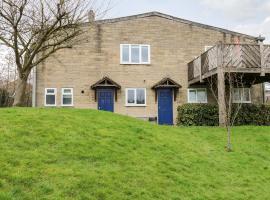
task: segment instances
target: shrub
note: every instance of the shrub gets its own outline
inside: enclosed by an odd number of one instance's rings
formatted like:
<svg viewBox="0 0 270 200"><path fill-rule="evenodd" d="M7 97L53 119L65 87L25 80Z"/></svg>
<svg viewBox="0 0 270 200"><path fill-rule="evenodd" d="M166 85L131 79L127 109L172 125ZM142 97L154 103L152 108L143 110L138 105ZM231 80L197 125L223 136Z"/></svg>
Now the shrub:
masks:
<svg viewBox="0 0 270 200"><path fill-rule="evenodd" d="M183 105L178 107L178 112L177 123L178 125L191 126L213 126L218 125L218 110L217 106L208 104L185 104Z"/></svg>
<svg viewBox="0 0 270 200"><path fill-rule="evenodd" d="M185 104L178 107L178 111L177 124L185 126L218 126L219 117L218 114L218 106L209 104ZM235 121L235 125L270 125L270 106L263 105L247 104L243 104L239 112Z"/></svg>

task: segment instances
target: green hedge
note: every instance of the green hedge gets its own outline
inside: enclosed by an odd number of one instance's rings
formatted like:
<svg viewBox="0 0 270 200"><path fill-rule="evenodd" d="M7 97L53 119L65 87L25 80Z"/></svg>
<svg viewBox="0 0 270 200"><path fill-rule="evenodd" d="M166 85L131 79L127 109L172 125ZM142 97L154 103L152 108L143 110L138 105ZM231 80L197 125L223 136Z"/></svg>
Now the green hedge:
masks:
<svg viewBox="0 0 270 200"><path fill-rule="evenodd" d="M218 105L202 104L186 104L178 107L178 113L177 124L180 126L218 126ZM270 125L270 106L263 105L247 104L243 104L234 125Z"/></svg>

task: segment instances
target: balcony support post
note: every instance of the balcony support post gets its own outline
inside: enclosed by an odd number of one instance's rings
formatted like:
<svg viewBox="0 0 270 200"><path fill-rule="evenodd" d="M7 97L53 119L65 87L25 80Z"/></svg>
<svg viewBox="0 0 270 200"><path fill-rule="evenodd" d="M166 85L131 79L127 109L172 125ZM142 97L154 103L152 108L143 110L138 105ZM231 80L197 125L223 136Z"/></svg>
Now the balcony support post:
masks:
<svg viewBox="0 0 270 200"><path fill-rule="evenodd" d="M218 80L217 78L218 84L217 82L218 90L218 98L219 116L219 125L223 127L226 125L226 109L225 92L225 75L223 70L221 69L219 69L218 72Z"/></svg>
<svg viewBox="0 0 270 200"><path fill-rule="evenodd" d="M225 74L223 64L223 45L221 42L218 46L217 61L218 59L217 77L218 96L219 117L219 124L222 128L223 127L226 125L226 102L225 95L226 97L225 84Z"/></svg>

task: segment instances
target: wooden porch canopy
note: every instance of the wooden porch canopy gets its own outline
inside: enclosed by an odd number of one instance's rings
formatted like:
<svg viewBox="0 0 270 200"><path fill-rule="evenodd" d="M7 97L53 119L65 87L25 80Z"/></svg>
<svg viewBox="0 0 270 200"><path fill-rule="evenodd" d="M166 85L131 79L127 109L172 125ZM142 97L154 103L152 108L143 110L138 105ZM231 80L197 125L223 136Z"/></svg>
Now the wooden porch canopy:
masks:
<svg viewBox="0 0 270 200"><path fill-rule="evenodd" d="M163 88L169 88L173 89L174 93L174 100L175 102L177 97L177 93L180 87L181 89L182 87L182 86L173 80L167 77L165 78L164 78L153 86L152 87L153 90L155 90L155 97L157 101L157 90Z"/></svg>
<svg viewBox="0 0 270 200"><path fill-rule="evenodd" d="M95 102L97 99L97 89L108 88L114 89L115 91L115 101L117 101L117 90L121 89L121 86L117 83L111 79L107 77L105 77L103 78L91 86L92 91L93 90L95 90Z"/></svg>

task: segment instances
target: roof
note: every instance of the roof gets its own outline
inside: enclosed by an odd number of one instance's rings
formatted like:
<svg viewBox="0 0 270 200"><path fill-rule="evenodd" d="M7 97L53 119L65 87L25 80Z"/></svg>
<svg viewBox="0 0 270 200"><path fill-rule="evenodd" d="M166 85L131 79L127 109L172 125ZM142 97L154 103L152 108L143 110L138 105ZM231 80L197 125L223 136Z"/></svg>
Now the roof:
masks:
<svg viewBox="0 0 270 200"><path fill-rule="evenodd" d="M153 86L152 85L152 89L165 88L182 88L182 86L170 78L169 77L165 77L167 78L164 78Z"/></svg>
<svg viewBox="0 0 270 200"><path fill-rule="evenodd" d="M104 77L91 86L91 89L95 89L99 87L113 87L119 89L122 87L111 79L107 77Z"/></svg>
<svg viewBox="0 0 270 200"><path fill-rule="evenodd" d="M169 15L162 13L154 11L155 12L150 12L141 14L128 16L124 17L114 18L109 19L97 20L95 22L100 24L107 23L114 23L124 21L132 20L137 19L150 17L155 16L163 18L169 20L175 21L177 22L195 26L203 28L217 31L229 34L233 34L234 35L247 37L247 38L255 40L257 39L257 37L241 33L229 30L222 28L217 27L196 22L180 18Z"/></svg>

